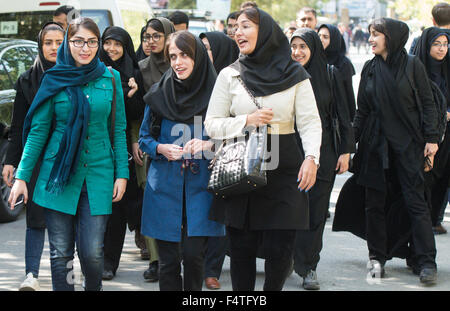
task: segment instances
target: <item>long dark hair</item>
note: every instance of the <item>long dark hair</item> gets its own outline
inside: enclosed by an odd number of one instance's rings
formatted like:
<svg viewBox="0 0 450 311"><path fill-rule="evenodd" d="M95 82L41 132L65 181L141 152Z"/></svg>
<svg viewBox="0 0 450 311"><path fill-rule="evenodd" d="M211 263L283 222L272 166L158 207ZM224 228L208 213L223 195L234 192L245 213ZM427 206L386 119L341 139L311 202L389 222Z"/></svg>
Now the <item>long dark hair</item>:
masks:
<svg viewBox="0 0 450 311"><path fill-rule="evenodd" d="M90 18L84 17L80 17L80 18L73 20L69 25L67 31L67 38L69 39L78 32L81 27L82 27L92 32L96 36L99 41L101 37L100 31L96 23Z"/></svg>
<svg viewBox="0 0 450 311"><path fill-rule="evenodd" d="M253 7L249 7L238 12L236 16L236 20L243 14L251 21L256 24L259 25L260 21L260 15L258 9Z"/></svg>
<svg viewBox="0 0 450 311"><path fill-rule="evenodd" d="M391 39L390 35L387 29L386 20L382 18L378 19L376 19L369 24L368 29L369 33L372 28L376 31L384 34L385 35L385 39L386 45L387 50L389 50L390 43Z"/></svg>
<svg viewBox="0 0 450 311"><path fill-rule="evenodd" d="M196 39L194 35L188 31L177 31L179 32L172 33L169 37L166 43L164 53L168 61L170 61L169 56L169 47L172 42L176 43L175 44L182 52L187 54L191 59L195 60L196 44Z"/></svg>

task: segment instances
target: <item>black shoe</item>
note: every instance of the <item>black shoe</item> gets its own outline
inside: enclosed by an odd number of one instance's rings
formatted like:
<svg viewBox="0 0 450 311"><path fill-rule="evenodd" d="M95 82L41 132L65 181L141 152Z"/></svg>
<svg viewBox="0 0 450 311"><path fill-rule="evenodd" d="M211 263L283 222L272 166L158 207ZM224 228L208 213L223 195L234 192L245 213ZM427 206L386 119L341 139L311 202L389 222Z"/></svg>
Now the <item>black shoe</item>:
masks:
<svg viewBox="0 0 450 311"><path fill-rule="evenodd" d="M406 259L406 263L408 267L408 268L412 269L413 274L417 275L418 277L420 274L420 269L417 264L415 260L411 257L407 258Z"/></svg>
<svg viewBox="0 0 450 311"><path fill-rule="evenodd" d="M110 270L104 270L102 274L102 279L105 280L111 280L115 277L114 273Z"/></svg>
<svg viewBox="0 0 450 311"><path fill-rule="evenodd" d="M143 276L146 282L157 282L159 279L159 268L158 261L157 261L150 263L149 268L144 272Z"/></svg>
<svg viewBox="0 0 450 311"><path fill-rule="evenodd" d="M432 285L436 283L437 279L437 269L435 268L422 268L420 272L420 276L419 276L421 284L422 283L428 285Z"/></svg>

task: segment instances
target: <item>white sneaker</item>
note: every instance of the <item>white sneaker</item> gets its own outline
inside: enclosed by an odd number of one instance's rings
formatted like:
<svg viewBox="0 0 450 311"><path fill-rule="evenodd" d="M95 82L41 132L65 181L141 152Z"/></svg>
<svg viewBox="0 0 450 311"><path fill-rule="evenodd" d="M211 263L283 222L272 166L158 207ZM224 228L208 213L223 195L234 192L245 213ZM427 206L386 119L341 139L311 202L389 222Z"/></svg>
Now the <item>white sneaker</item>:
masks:
<svg viewBox="0 0 450 311"><path fill-rule="evenodd" d="M19 289L19 291L36 291L40 290L39 282L37 278L34 278L33 274L31 272L27 274L26 278L20 286Z"/></svg>

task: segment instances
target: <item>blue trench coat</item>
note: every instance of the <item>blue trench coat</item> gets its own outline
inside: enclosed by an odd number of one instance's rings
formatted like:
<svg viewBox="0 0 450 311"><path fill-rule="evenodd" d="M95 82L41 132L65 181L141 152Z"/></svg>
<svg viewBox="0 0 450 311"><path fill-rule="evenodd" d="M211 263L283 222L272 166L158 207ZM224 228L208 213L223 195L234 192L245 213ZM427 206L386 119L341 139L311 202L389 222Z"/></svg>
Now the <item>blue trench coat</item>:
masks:
<svg viewBox="0 0 450 311"><path fill-rule="evenodd" d="M148 154L152 159L151 165L148 172L143 204L142 219L142 234L156 239L173 242L181 242L181 229L183 217L183 188L185 192L185 210L188 236L225 236L225 229L223 225L208 219L213 196L206 190L210 174L208 167L208 159L193 159L198 167L193 173L190 168L182 170L182 161L169 161L162 155L156 153L156 149L159 144L176 144L181 146L192 138L196 138L204 140L208 139L203 133L203 123L200 133L194 133L194 125L183 124L163 119L161 125L161 133L157 140L150 135L149 121L151 114L150 107L146 106L140 133L139 145L142 151ZM171 136L172 130L175 135Z"/></svg>

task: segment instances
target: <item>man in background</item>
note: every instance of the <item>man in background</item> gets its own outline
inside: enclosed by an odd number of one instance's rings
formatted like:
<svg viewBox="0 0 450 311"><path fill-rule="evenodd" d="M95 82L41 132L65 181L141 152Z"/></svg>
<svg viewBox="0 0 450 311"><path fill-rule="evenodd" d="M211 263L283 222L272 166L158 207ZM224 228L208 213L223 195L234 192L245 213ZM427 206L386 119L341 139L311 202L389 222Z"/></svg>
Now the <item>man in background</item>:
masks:
<svg viewBox="0 0 450 311"><path fill-rule="evenodd" d="M76 9L72 6L71 6L64 5L58 8L57 8L53 15L53 22L55 22L61 25L64 29L66 31L69 23L68 18L68 16L72 18L73 18L73 16L69 16L71 11Z"/></svg>
<svg viewBox="0 0 450 311"><path fill-rule="evenodd" d="M234 28L236 24L237 16L237 12L233 12L229 14L227 18L227 29L226 33L233 41L235 38L235 30Z"/></svg>
<svg viewBox="0 0 450 311"><path fill-rule="evenodd" d="M247 1L243 3L242 3L240 7L240 10L243 10L247 8L258 8L258 7L255 1Z"/></svg>
<svg viewBox="0 0 450 311"><path fill-rule="evenodd" d="M317 18L317 13L315 9L308 7L303 7L297 14L297 19L296 21L299 28L309 28L315 30L316 30L317 24L318 23Z"/></svg>
<svg viewBox="0 0 450 311"><path fill-rule="evenodd" d="M448 3L442 2L435 5L432 10L432 21L434 26L439 28L450 29L450 4ZM412 54L414 50L416 44L420 36L415 38L414 39L410 48L409 53Z"/></svg>
<svg viewBox="0 0 450 311"><path fill-rule="evenodd" d="M184 30L188 30L189 26L189 19L188 15L181 11L176 11L172 13L168 18L174 25L176 31Z"/></svg>

